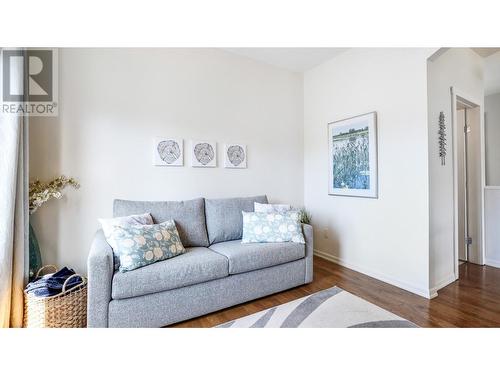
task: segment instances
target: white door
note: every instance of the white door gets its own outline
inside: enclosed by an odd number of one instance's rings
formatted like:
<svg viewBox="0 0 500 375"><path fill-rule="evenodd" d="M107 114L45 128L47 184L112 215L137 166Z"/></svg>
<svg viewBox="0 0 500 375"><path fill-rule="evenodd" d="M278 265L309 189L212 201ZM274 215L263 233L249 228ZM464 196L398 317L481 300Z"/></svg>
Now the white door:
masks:
<svg viewBox="0 0 500 375"><path fill-rule="evenodd" d="M477 106L473 107L457 103L457 167L458 187L457 191L458 197L458 256L459 260L480 264L481 234L481 152L480 129L480 107Z"/></svg>
<svg viewBox="0 0 500 375"><path fill-rule="evenodd" d="M465 122L466 130L465 134L466 142L466 207L467 211L466 220L467 236L469 240L468 262L480 264L481 260L480 254L481 244L481 176L481 162L480 115L480 107L465 109Z"/></svg>

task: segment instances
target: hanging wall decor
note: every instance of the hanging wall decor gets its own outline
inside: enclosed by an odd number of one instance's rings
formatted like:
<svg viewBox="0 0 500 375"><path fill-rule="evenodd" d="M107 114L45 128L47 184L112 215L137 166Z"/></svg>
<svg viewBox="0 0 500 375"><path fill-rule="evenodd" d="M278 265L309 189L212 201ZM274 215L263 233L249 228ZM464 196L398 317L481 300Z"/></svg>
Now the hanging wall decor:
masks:
<svg viewBox="0 0 500 375"><path fill-rule="evenodd" d="M330 195L339 195L378 198L377 149L377 128L376 111L366 114L328 124L329 160L329 184L328 191Z"/></svg>
<svg viewBox="0 0 500 375"><path fill-rule="evenodd" d="M442 110L439 115L439 129L438 133L439 151L439 155L441 159L441 165L445 166L446 148L446 129L444 112Z"/></svg>
<svg viewBox="0 0 500 375"><path fill-rule="evenodd" d="M167 139L155 138L153 144L153 165L158 166L183 166L183 139Z"/></svg>
<svg viewBox="0 0 500 375"><path fill-rule="evenodd" d="M226 144L224 152L225 157L224 160L224 164L225 168L247 168L247 164L246 145L240 144Z"/></svg>
<svg viewBox="0 0 500 375"><path fill-rule="evenodd" d="M217 151L215 142L201 141L192 141L191 144L192 149L191 158L193 167L217 167L216 156Z"/></svg>

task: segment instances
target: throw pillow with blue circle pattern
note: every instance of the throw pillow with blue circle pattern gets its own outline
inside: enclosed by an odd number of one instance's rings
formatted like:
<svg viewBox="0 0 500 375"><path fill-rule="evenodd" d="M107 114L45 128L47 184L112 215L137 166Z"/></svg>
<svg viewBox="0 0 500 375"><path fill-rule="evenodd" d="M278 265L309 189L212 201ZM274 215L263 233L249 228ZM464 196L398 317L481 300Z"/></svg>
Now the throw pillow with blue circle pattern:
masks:
<svg viewBox="0 0 500 375"><path fill-rule="evenodd" d="M160 224L146 225L139 225L121 226L115 225L107 237L107 239L115 244L116 248L113 249L119 259L120 264L119 269L120 272L130 271L141 267L185 253L185 249L181 242L177 229L173 220L169 220Z"/></svg>
<svg viewBox="0 0 500 375"><path fill-rule="evenodd" d="M134 225L150 225L154 224L152 217L149 213L146 213L138 215L133 215L121 217L117 217L108 219L98 219L102 227L103 232L109 244L113 250L114 264L114 269L117 270L119 269L119 259L114 249L118 246L112 241L112 239L110 236L113 230L114 226L119 226L124 227Z"/></svg>
<svg viewBox="0 0 500 375"><path fill-rule="evenodd" d="M242 243L286 242L305 243L298 211L289 211L287 212L272 212L268 213L252 212L242 212L243 218L243 234Z"/></svg>

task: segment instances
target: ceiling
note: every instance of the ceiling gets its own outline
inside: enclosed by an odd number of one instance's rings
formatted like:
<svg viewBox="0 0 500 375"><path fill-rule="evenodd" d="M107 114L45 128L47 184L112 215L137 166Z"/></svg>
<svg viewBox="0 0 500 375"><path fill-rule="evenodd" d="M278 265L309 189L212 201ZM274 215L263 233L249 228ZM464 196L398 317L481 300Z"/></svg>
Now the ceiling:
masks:
<svg viewBox="0 0 500 375"><path fill-rule="evenodd" d="M348 50L348 48L224 48L226 51L250 58L254 60L272 65L295 72L303 72L312 68Z"/></svg>
<svg viewBox="0 0 500 375"><path fill-rule="evenodd" d="M294 72L303 72L313 68L331 59L348 50L348 48L224 48L224 50L232 53ZM489 95L500 92L500 48L472 48L477 54L484 58L485 90L485 95Z"/></svg>
<svg viewBox="0 0 500 375"><path fill-rule="evenodd" d="M500 48L472 48L473 52L474 51L482 57L484 58L496 53L500 51Z"/></svg>

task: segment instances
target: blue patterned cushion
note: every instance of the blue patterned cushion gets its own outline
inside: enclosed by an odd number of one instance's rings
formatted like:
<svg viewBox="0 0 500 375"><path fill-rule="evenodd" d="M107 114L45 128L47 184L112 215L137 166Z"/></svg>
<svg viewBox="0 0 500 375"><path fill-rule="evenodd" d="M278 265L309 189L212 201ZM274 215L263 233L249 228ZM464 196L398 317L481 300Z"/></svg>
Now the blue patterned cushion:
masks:
<svg viewBox="0 0 500 375"><path fill-rule="evenodd" d="M116 246L113 250L120 261L119 272L126 272L138 268L185 253L185 249L181 242L177 229L173 220L169 220L160 224L146 225L133 225L123 226L115 225L111 231L106 237L109 242L113 242Z"/></svg>
<svg viewBox="0 0 500 375"><path fill-rule="evenodd" d="M112 248L112 249L116 249L116 245L110 236L114 226L121 226L123 227L131 225L150 225L154 224L152 217L149 213L144 213L146 214L123 216L125 217L118 217L107 219L98 219L98 220L102 227L105 236L110 238L106 240ZM114 269L117 270L119 269L119 259L114 252Z"/></svg>
<svg viewBox="0 0 500 375"><path fill-rule="evenodd" d="M305 243L302 231L302 227L297 210L285 212L259 213L257 212L242 212L243 218L243 234L242 243L282 242L288 242Z"/></svg>
<svg viewBox="0 0 500 375"><path fill-rule="evenodd" d="M257 212L263 212L267 213L276 212L286 212L292 210L291 206L287 204L263 204L256 202L254 204L254 211Z"/></svg>

